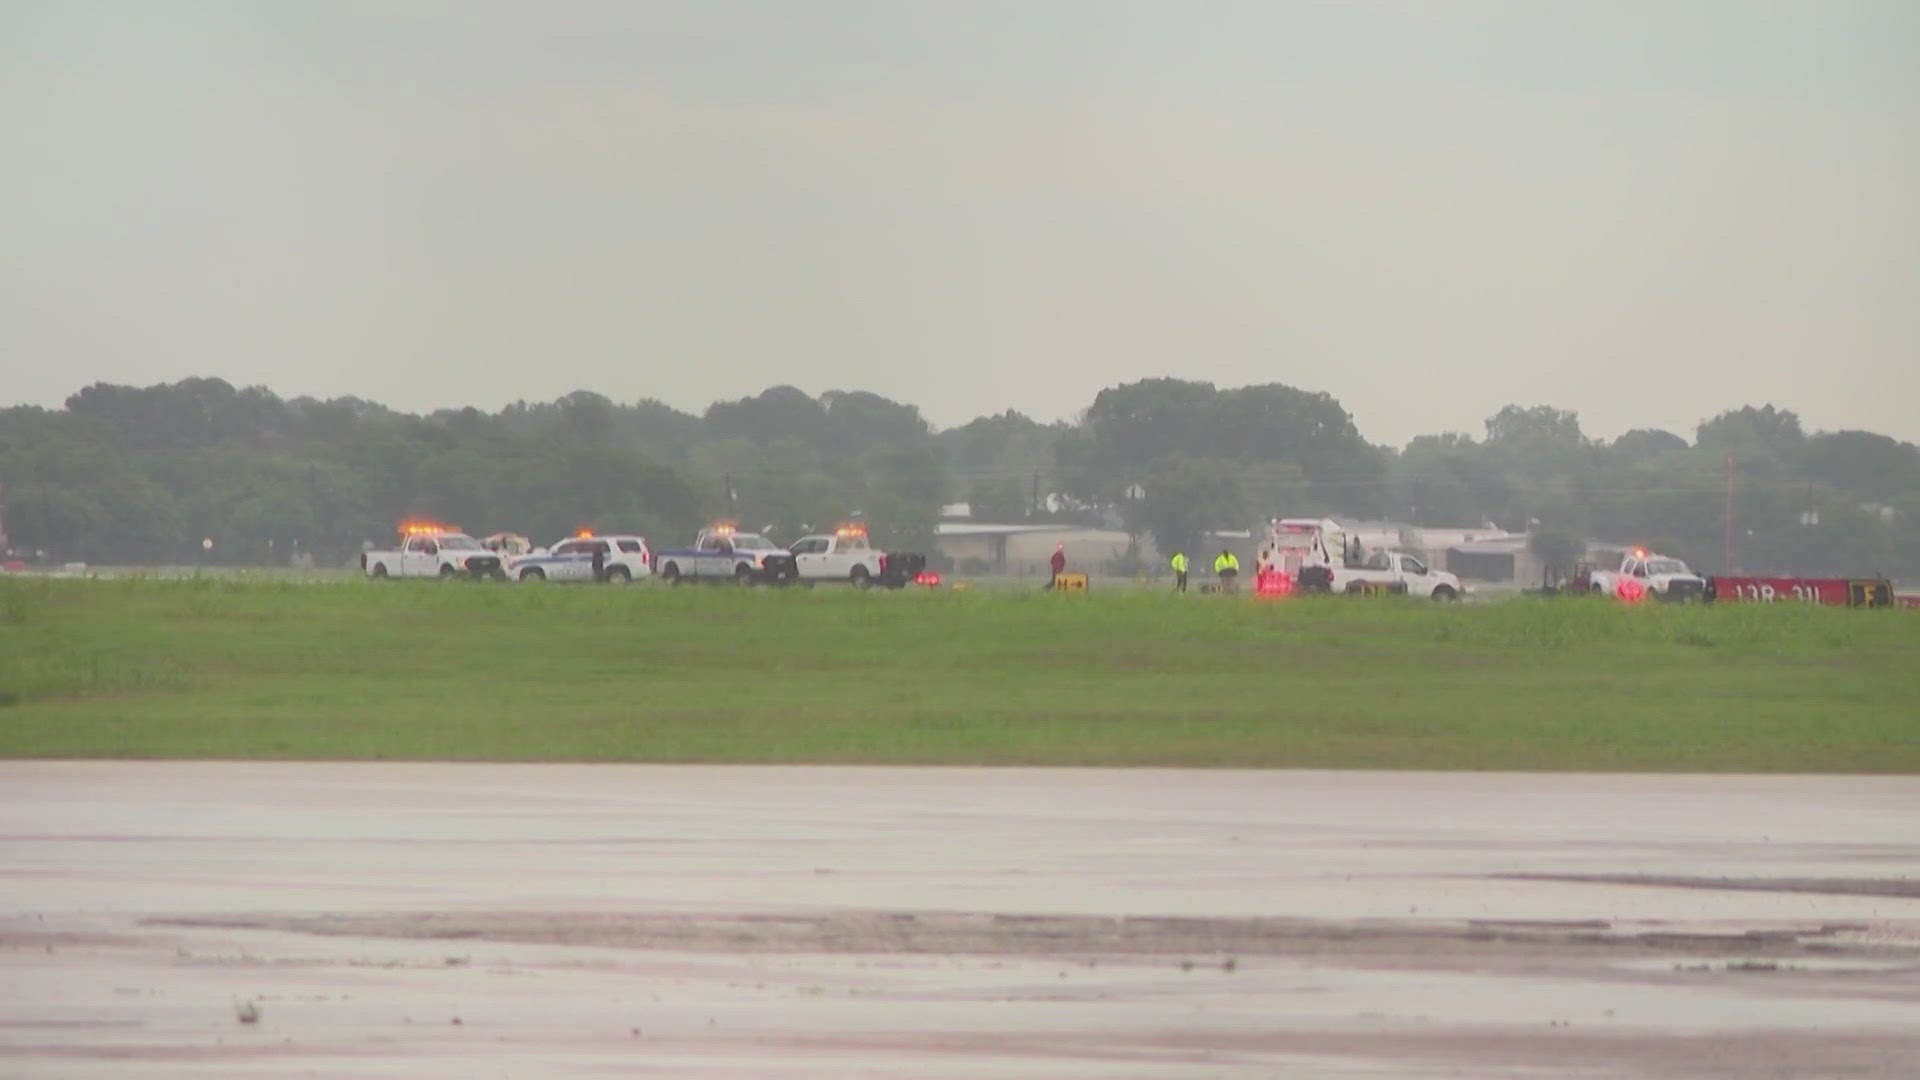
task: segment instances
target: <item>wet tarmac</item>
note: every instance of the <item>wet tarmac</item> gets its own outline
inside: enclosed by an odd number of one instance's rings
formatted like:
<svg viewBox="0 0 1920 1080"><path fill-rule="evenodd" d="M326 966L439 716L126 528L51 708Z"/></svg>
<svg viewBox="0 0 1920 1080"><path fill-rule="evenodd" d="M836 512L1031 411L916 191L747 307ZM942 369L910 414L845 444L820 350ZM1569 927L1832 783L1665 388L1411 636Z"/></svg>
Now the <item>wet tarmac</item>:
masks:
<svg viewBox="0 0 1920 1080"><path fill-rule="evenodd" d="M1920 780L1882 778L497 765L0 762L0 1077L546 1077L1913 1076L1920 1057Z"/></svg>

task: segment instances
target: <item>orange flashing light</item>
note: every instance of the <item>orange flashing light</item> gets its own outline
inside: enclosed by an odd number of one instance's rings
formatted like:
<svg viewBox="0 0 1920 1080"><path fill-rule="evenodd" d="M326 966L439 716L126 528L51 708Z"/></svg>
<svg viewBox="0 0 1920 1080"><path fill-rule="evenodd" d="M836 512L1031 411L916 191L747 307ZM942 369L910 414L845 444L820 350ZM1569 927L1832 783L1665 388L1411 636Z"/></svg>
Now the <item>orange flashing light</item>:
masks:
<svg viewBox="0 0 1920 1080"><path fill-rule="evenodd" d="M591 529L581 528L575 532L575 539L587 539L591 538L595 535Z"/></svg>
<svg viewBox="0 0 1920 1080"><path fill-rule="evenodd" d="M836 535L847 537L867 535L867 530L864 525L856 524L841 525L836 530Z"/></svg>
<svg viewBox="0 0 1920 1080"><path fill-rule="evenodd" d="M1643 547L1636 547L1633 552L1636 558L1644 558L1648 555L1647 550Z"/></svg>
<svg viewBox="0 0 1920 1080"><path fill-rule="evenodd" d="M709 531L717 535L733 535L737 531L735 526L731 524L718 524L711 527Z"/></svg>
<svg viewBox="0 0 1920 1080"><path fill-rule="evenodd" d="M398 526L398 530L401 536L409 538L417 536L435 536L459 531L454 527L427 520L411 520L401 522Z"/></svg>

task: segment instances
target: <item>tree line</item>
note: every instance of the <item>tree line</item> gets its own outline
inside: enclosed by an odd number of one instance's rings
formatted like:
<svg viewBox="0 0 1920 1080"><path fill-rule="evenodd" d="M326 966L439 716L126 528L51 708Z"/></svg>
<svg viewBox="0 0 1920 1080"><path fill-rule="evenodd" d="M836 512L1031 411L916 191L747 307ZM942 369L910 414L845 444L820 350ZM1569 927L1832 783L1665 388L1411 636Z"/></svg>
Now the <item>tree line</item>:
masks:
<svg viewBox="0 0 1920 1080"><path fill-rule="evenodd" d="M784 538L858 518L886 545L930 551L942 504L965 500L977 521L1062 521L1123 529L1166 549L1195 546L1207 529L1255 527L1270 516L1330 516L1530 532L1546 554L1566 558L1585 537L1640 543L1716 568L1730 539L1737 566L1793 573L1920 573L1920 455L1912 444L1865 431L1805 432L1794 413L1770 405L1734 408L1700 423L1691 437L1645 428L1608 441L1585 436L1573 411L1509 405L1487 419L1483 433L1426 434L1397 449L1369 443L1335 398L1278 384L1223 389L1204 382L1156 378L1103 389L1073 423L1044 424L1011 411L938 432L911 406L857 390L811 395L786 385L689 414L653 400L624 404L582 390L548 402L408 415L360 398L288 398L210 378L145 387L90 385L55 410L23 406L0 410L0 514L13 549L93 562L347 563L366 542L391 539L396 521L424 517L456 523L472 532L519 531L544 542L582 528L681 539L706 521L726 517Z"/></svg>

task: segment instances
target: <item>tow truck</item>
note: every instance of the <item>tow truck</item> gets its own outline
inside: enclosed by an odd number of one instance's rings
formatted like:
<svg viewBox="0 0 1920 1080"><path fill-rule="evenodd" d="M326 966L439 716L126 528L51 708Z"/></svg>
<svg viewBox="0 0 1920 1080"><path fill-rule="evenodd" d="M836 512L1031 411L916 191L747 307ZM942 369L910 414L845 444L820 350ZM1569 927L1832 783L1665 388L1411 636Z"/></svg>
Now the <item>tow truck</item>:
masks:
<svg viewBox="0 0 1920 1080"><path fill-rule="evenodd" d="M798 581L809 585L819 582L846 582L857 588L880 586L898 589L911 582L936 587L940 582L939 573L926 570L924 556L910 553L888 553L872 547L865 526L847 524L831 534L810 535L797 541L788 548L794 558Z"/></svg>
<svg viewBox="0 0 1920 1080"><path fill-rule="evenodd" d="M715 525L701 531L691 547L657 552L653 555L652 566L660 581L675 585L684 580L732 581L741 584L787 582L796 578L794 556L759 534L739 532L733 525Z"/></svg>
<svg viewBox="0 0 1920 1080"><path fill-rule="evenodd" d="M486 549L474 538L452 527L430 522L405 522L399 528L401 543L397 549L365 551L360 558L363 573L372 578L452 578L456 577L504 579L506 575L500 555Z"/></svg>
<svg viewBox="0 0 1920 1080"><path fill-rule="evenodd" d="M1384 550L1363 553L1357 542L1350 542L1346 531L1332 519L1284 519L1274 521L1259 552L1255 594L1281 597L1295 591L1352 594L1385 593L1408 595L1440 601L1460 600L1465 591L1456 575L1428 567L1422 559L1409 553Z"/></svg>
<svg viewBox="0 0 1920 1080"><path fill-rule="evenodd" d="M1636 548L1623 553L1618 570L1587 569L1583 575L1586 588L1592 593L1615 596L1623 600L1636 601L1649 598L1671 601L1698 601L1706 599L1707 581L1692 571L1683 560L1647 552L1645 548Z"/></svg>
<svg viewBox="0 0 1920 1080"><path fill-rule="evenodd" d="M1348 556L1346 532L1339 523L1331 519L1289 518L1271 520L1267 536L1257 552L1256 562L1257 568L1268 568L1304 586L1311 586L1313 574L1301 581L1301 570L1310 567L1328 567Z"/></svg>

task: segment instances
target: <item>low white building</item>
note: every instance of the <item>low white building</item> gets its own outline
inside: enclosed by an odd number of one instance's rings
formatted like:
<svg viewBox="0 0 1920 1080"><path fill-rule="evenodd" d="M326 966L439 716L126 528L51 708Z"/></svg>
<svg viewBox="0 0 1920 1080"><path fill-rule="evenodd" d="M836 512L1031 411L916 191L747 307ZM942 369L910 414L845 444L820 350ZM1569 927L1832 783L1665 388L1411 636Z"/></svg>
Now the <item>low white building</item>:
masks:
<svg viewBox="0 0 1920 1080"><path fill-rule="evenodd" d="M1064 546L1069 571L1099 573L1125 557L1135 542L1126 532L1054 523L996 523L965 521L942 521L936 528L936 550L962 573L1046 574L1056 547ZM1149 538L1138 538L1138 555L1151 566L1160 559Z"/></svg>

